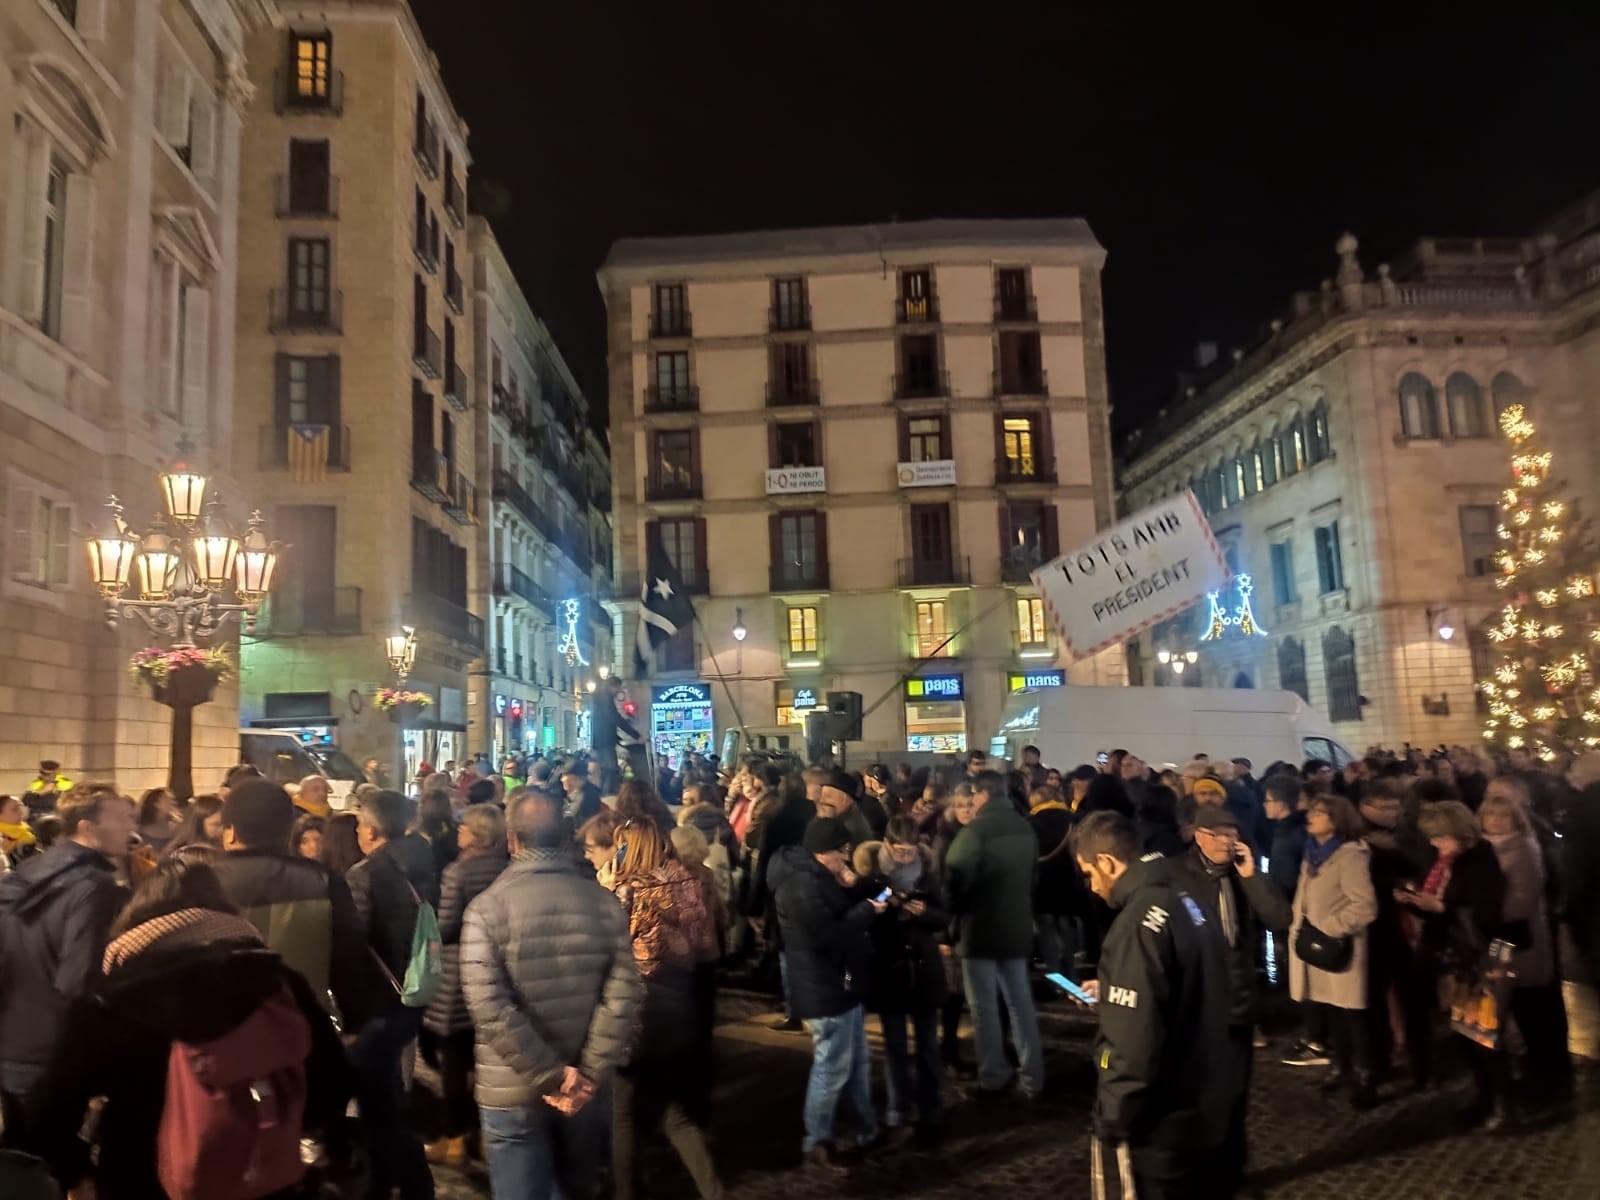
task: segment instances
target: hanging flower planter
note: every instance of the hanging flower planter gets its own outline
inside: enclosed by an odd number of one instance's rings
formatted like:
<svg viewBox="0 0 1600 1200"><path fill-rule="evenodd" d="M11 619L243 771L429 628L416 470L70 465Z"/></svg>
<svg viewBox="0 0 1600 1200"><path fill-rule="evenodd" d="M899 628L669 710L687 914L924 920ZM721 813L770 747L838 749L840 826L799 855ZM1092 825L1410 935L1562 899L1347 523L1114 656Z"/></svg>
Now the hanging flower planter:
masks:
<svg viewBox="0 0 1600 1200"><path fill-rule="evenodd" d="M223 650L216 648L181 647L168 649L150 647L135 653L130 660L130 667L136 679L149 687L153 698L159 703L175 709L186 709L210 702L218 683L232 675L234 665Z"/></svg>
<svg viewBox="0 0 1600 1200"><path fill-rule="evenodd" d="M432 704L432 697L428 692L386 688L378 691L375 698L375 707L380 711L385 712L393 723L404 726L414 723L426 708Z"/></svg>

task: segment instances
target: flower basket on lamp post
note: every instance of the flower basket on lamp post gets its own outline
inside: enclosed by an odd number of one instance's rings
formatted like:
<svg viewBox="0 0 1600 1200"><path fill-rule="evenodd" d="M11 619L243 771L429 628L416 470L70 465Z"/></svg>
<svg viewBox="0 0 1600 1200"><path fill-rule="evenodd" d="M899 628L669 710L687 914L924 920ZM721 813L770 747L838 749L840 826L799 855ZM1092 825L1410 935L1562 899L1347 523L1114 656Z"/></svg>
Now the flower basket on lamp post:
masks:
<svg viewBox="0 0 1600 1200"><path fill-rule="evenodd" d="M187 646L169 648L150 647L133 654L129 664L136 679L148 686L153 699L173 710L173 730L169 785L176 795L186 799L192 795L192 709L212 699L217 684L232 674L232 663L222 649Z"/></svg>
<svg viewBox="0 0 1600 1200"><path fill-rule="evenodd" d="M432 703L432 696L426 692L401 689L385 688L379 690L375 699L375 708L386 713L391 722L403 727L414 723Z"/></svg>

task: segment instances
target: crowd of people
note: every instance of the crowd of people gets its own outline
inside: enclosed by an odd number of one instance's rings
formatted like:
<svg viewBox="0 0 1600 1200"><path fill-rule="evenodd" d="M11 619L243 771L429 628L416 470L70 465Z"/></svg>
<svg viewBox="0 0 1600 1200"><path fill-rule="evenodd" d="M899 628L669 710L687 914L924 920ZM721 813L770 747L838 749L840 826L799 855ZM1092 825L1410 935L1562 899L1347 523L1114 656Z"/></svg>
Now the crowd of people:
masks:
<svg viewBox="0 0 1600 1200"><path fill-rule="evenodd" d="M941 1146L954 1097L1031 1105L1048 1085L1037 1005L1077 1002L1096 1014L1092 1166L1099 1189L1119 1179L1143 1196L1229 1195L1246 1177L1249 1086L1273 989L1293 998L1296 1036L1274 1054L1364 1111L1407 1089L1433 1089L1458 1061L1476 1085L1461 1122L1494 1130L1563 1116L1574 1092L1566 1011L1594 983L1600 948L1600 755L1560 771L1524 760L1493 764L1466 750L1373 754L1344 766L1207 760L1153 767L1121 749L1063 771L1031 748L997 770L980 751L938 770L876 764L859 773L756 755L724 766L694 754L648 783L578 755L422 772L407 793L365 782L337 812L319 776L288 790L237 767L217 793L180 804L162 788L134 800L108 784L71 782L0 801L0 1134L75 1196L290 1195L312 1185L375 1197L431 1198L431 1165L484 1161L495 1197L642 1195L641 1148L657 1135L670 1142L703 1198L725 1194L710 1132L718 981L768 984L784 1008L774 1025L811 1040L806 1093L793 1099L798 1147L807 1169L838 1180L875 1152ZM418 1054L438 1072L438 1118L424 1143L407 1098ZM882 1106L875 1104L868 1018L882 1035Z"/></svg>

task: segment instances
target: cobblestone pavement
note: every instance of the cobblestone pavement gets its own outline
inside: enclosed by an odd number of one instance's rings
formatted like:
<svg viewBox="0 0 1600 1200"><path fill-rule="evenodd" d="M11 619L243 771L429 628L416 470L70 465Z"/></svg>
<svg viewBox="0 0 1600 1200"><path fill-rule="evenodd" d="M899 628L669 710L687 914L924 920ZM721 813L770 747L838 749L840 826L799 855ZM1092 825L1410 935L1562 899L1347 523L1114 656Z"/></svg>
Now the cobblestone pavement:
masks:
<svg viewBox="0 0 1600 1200"><path fill-rule="evenodd" d="M1089 1195L1087 1112L1094 1082L1086 1051L1093 1026L1080 1015L1047 1007L1043 1015L1049 1083L1039 1102L974 1100L964 1085L947 1083L946 1142L938 1152L906 1150L876 1156L843 1185L799 1169L800 1107L809 1061L809 1039L770 1030L771 1009L756 998L736 994L723 997L718 1034L715 1154L735 1200L848 1196L976 1200L983 1197L1064 1199ZM1572 1121L1505 1138L1458 1134L1450 1121L1469 1087L1461 1078L1434 1093L1413 1097L1387 1093L1379 1109L1357 1115L1342 1097L1330 1100L1317 1091L1307 1071L1279 1066L1277 1041L1258 1053L1251 1100L1251 1184L1264 1197L1412 1200L1525 1198L1529 1200L1593 1200L1600 1195L1600 1071L1581 1075L1579 1114ZM671 1200L695 1196L687 1176L663 1142L650 1160L648 1196ZM452 1200L489 1195L482 1171L439 1171L440 1196Z"/></svg>

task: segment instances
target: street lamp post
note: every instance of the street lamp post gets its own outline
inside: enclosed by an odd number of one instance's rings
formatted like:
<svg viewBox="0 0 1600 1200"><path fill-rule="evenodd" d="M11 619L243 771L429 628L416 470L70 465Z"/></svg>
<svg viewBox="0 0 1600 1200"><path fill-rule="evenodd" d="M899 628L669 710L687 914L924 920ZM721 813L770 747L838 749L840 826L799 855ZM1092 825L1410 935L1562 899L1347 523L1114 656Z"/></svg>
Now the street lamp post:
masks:
<svg viewBox="0 0 1600 1200"><path fill-rule="evenodd" d="M105 531L85 538L93 582L105 601L107 627L115 629L120 621L133 615L175 651L194 650L235 620L248 633L272 584L282 546L264 534L260 511L253 512L243 538L232 531L214 495L207 500L207 477L184 462L186 443L180 443L178 459L159 478L167 515L138 534L125 522L123 505L112 495L106 504L111 518ZM192 797L192 708L209 700L219 669L196 661L167 663L166 675L152 678L153 697L173 710L168 787L180 801ZM132 583L137 594L125 595ZM235 601L224 599L231 588Z"/></svg>

